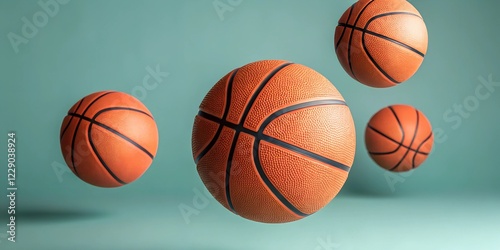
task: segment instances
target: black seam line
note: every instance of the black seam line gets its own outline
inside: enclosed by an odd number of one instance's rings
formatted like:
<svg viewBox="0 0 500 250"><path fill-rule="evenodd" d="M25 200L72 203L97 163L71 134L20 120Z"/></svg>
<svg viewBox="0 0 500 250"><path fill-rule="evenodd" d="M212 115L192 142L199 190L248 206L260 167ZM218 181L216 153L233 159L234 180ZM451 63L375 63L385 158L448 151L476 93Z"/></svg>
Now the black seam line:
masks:
<svg viewBox="0 0 500 250"><path fill-rule="evenodd" d="M425 57L424 53L411 46L391 38L386 36L379 33L368 30L368 28L369 24L377 18L390 15L403 14L413 15L419 17L419 16L412 13L400 12L391 12L393 13L388 13L379 15L372 18L368 21L364 28L357 27L353 25L351 25L347 23L339 23L338 26L349 28L359 31L361 31L364 33L375 36L393 43L403 47L421 56L421 57Z"/></svg>
<svg viewBox="0 0 500 250"><path fill-rule="evenodd" d="M411 148L413 144L415 139L418 132L419 122L419 113L416 109L416 116L417 114L415 130L411 141L409 147ZM403 161L406 157L410 151L409 149L408 149L403 156L399 162L391 169L390 169L391 171L396 169ZM413 166L413 161L412 164Z"/></svg>
<svg viewBox="0 0 500 250"><path fill-rule="evenodd" d="M263 132L268 125L274 120L287 113L301 109L324 105L347 105L343 100L319 100L317 101L312 101L294 105L282 109L275 112L265 119L259 128L253 148L253 158L258 172L261 178L266 184L266 185L270 190L280 201L283 204L290 210L297 215L303 217L310 215L301 211L285 198L269 179L265 173L260 161L259 152L259 147L262 140L263 140L281 147L306 156L311 158L344 170L348 172L350 168L349 167L327 158L313 153L280 140L263 134Z"/></svg>
<svg viewBox="0 0 500 250"><path fill-rule="evenodd" d="M307 102L290 106L277 111L272 114L264 121L259 129L257 138L263 137L267 141L276 145L289 149L313 159L317 160L339 169L349 172L350 167L338 162L319 155L292 145L275 138L270 137L263 134L263 132L268 125L274 120L283 115L290 112L305 108L310 107L325 105L346 105L345 101L339 100L332 99L334 100L320 100Z"/></svg>
<svg viewBox="0 0 500 250"><path fill-rule="evenodd" d="M225 120L228 114L231 100L232 85L233 85L234 78L236 74L239 69L235 69L232 74L229 78L226 90L226 99L224 111L223 115L221 120ZM215 135L209 143L200 153L195 159L195 163L197 164L200 160L200 159L206 155L215 144L219 137L222 131L223 127L224 126L219 125Z"/></svg>
<svg viewBox="0 0 500 250"><path fill-rule="evenodd" d="M238 141L240 133L237 131L232 139L232 143L231 144L227 162L226 161L225 186L225 191L226 199L228 203L228 205L233 212L237 214L237 213L232 202L231 196L230 193L230 182L231 168L233 160L234 153L236 148L236 145Z"/></svg>
<svg viewBox="0 0 500 250"><path fill-rule="evenodd" d="M343 27L343 30L335 46L335 50L337 50L337 49L340 44L340 42L341 42L346 30L346 27ZM349 21L351 17L353 10L353 9L356 4L355 2L353 5L351 5L348 17L346 22L349 23Z"/></svg>
<svg viewBox="0 0 500 250"><path fill-rule="evenodd" d="M100 115L106 112L117 110L124 110L136 112L143 114L149 117L154 121L154 118L149 114L141 110L133 108L127 107L109 107L111 108L106 108L101 110L96 113L92 119L95 123L97 123L96 118ZM108 130L114 133L118 135L140 149L140 150L149 155L151 159L155 159L154 158L153 154L136 142L122 134L118 134L116 133L120 133L118 131L114 132L110 127ZM100 127L106 128L107 126L101 123L103 126Z"/></svg>
<svg viewBox="0 0 500 250"><path fill-rule="evenodd" d="M74 152L75 140L78 130L79 127L81 123L82 119L80 117L77 124L72 138L71 149L71 163L76 175L78 176L77 170L74 161ZM108 94L115 93L113 92L106 92L99 96L90 103L82 113L82 116L86 115L85 114L92 105L101 98Z"/></svg>
<svg viewBox="0 0 500 250"><path fill-rule="evenodd" d="M271 182L265 174L260 162L258 154L258 148L261 140L304 155L315 160L317 160L348 172L350 169L349 167L324 157L284 142L270 136L264 135L263 132L266 126L273 120L286 113L296 110L311 107L325 105L346 105L344 101L338 100L320 100L316 101L312 101L291 106L277 111L268 117L262 124L258 132L245 128L243 125L231 123L223 120L217 117L201 111L199 111L199 116L217 123L221 124L222 126L234 129L236 133L231 146L230 155L228 164L229 173L226 171L226 196L229 205L230 198L228 190L229 184L230 168L230 164L238 136L242 132L250 135L255 138L253 153L253 156L256 167L261 178L274 195L289 209L296 214L300 216L305 216L309 215L300 211L289 202L277 189ZM234 207L230 207L234 212Z"/></svg>
<svg viewBox="0 0 500 250"><path fill-rule="evenodd" d="M431 138L433 134L432 131L430 133L417 148L417 152L414 155L412 161L412 168L413 170L416 166L415 165L415 161L417 154L418 152L419 154L419 149ZM428 155L427 153L426 155Z"/></svg>
<svg viewBox="0 0 500 250"><path fill-rule="evenodd" d="M244 122L245 122L248 115L256 100L260 93L271 79L281 70L287 66L293 63L284 63L272 70L264 79L258 86L250 98L249 102L246 106L238 125L238 127L243 127ZM225 185L226 189L225 188L226 194L226 200L228 201L228 205L233 212L237 213L234 208L231 198L230 191L230 180L232 160L234 155L234 153L241 129L236 129L236 133L235 133L229 153L228 159L226 165ZM226 119L222 119L225 121Z"/></svg>
<svg viewBox="0 0 500 250"><path fill-rule="evenodd" d="M367 126L371 129L377 133L398 144L398 146L394 151L394 152L398 150L399 150L400 147L411 148L409 147L408 147L403 144L405 139L405 133L401 123L397 115L392 106L388 106L387 108L391 111L395 118L397 122L402 135L402 138L400 142L388 136L380 131L369 125Z"/></svg>
<svg viewBox="0 0 500 250"><path fill-rule="evenodd" d="M154 118L149 114L148 113L138 109L127 107L111 107L109 108L105 108L99 111L94 115L92 119L95 119L100 115L105 112L107 112L115 110L123 110L132 111L136 112L141 113L149 117L154 120Z"/></svg>
<svg viewBox="0 0 500 250"><path fill-rule="evenodd" d="M348 172L350 171L350 167L346 165L342 164L338 162L322 156L311 152L283 141L276 138L264 135L260 135L262 136L257 140L262 140L281 147L300 154L305 156L314 160L316 160L334 167L335 168Z"/></svg>
<svg viewBox="0 0 500 250"><path fill-rule="evenodd" d="M410 148L407 146L393 139L382 132L373 127L369 125L367 127L375 132L380 135L384 137L398 145L398 146L395 150L388 152L374 152L368 151L369 154L378 155L386 155L394 153L398 151L400 147L407 148L405 149L410 149L411 151L421 154L426 155L430 154L427 152L423 152L415 150L417 149Z"/></svg>
<svg viewBox="0 0 500 250"><path fill-rule="evenodd" d="M73 119L73 117L70 117L70 119L68 123L64 129L63 130L60 136L60 140L61 142L62 138L64 135L66 131L70 125ZM76 107L75 112L78 112L78 110L82 103L85 98L86 97L82 98L79 102L78 106Z"/></svg>
<svg viewBox="0 0 500 250"><path fill-rule="evenodd" d="M385 13L377 15L369 19L365 25L366 26L362 29L364 33L368 33L368 28L371 23L372 22L377 19L382 17L396 15L408 15L415 16L421 19L423 18L414 13L408 12L387 12L389 13ZM425 57L425 54L416 49L411 46L388 37L374 32L371 35L377 36L381 38L401 46L421 56L421 57Z"/></svg>
<svg viewBox="0 0 500 250"><path fill-rule="evenodd" d="M285 63L281 65L276 68L270 73L268 75L259 85L251 97L242 115L241 122L239 122L243 125L252 107L258 96L262 90L264 88L274 75L275 75L282 69L294 63L290 63Z"/></svg>
<svg viewBox="0 0 500 250"><path fill-rule="evenodd" d="M197 115L208 120L212 121L221 125L221 127L225 127L230 128L234 130L238 130L244 133L255 136L257 133L257 132L244 127L234 123L232 123L228 121L224 121L221 119L217 117L202 111L199 111Z"/></svg>
<svg viewBox="0 0 500 250"><path fill-rule="evenodd" d="M260 136L260 139L270 143L290 150L303 155L310 158L321 162L331 166L346 171L350 171L350 167L335 161L306 150L300 148L290 144L282 141L276 138L263 134L265 127L264 125L260 132L249 129L227 121L223 121L219 118L210 114L200 111L198 114L199 116L216 123L222 124L222 126L230 128L247 134L252 136L256 138ZM325 100L308 102L291 106L287 108L277 111L271 115L273 119L271 119L267 122L266 126L273 120L283 114L300 109L305 108L317 106L330 105L346 105L344 101L332 99L330 100ZM285 109L291 109L293 106L293 109L284 113Z"/></svg>
<svg viewBox="0 0 500 250"><path fill-rule="evenodd" d="M395 111L392 105L387 107L389 109L395 118L397 122L402 135L402 137L401 142L398 142L398 144L403 145L403 144L405 140L405 131L400 120ZM395 168L394 166L394 169L397 168L397 164ZM398 149L400 148L399 146ZM411 148L410 146L409 148Z"/></svg>
<svg viewBox="0 0 500 250"><path fill-rule="evenodd" d="M389 110L391 111L395 118L397 122L402 135L402 137L401 142L397 142L401 145L403 145L406 136L405 131L400 120L395 111L393 107L394 106L388 106ZM407 148L411 148L411 144L410 146Z"/></svg>
<svg viewBox="0 0 500 250"><path fill-rule="evenodd" d="M143 114L149 117L154 120L152 116L145 112L141 110L133 108L127 107L112 107L110 108L106 108L99 111L94 115L92 119L88 119L87 117L81 118L90 122L88 129L88 134L89 142L95 154L99 160L101 164L116 181L123 185L128 184L123 181L110 169L101 156L93 142L91 134L91 129L94 124L98 125L119 136L131 143L147 154L153 159L155 157L144 148L129 138L124 136L125 135L115 133L106 126L101 125L105 125L96 121L97 117L103 113L115 110L124 110L136 112Z"/></svg>
<svg viewBox="0 0 500 250"><path fill-rule="evenodd" d="M102 166L103 166L112 177L116 181L121 184L123 185L128 184L119 178L113 172L108 166L105 162L103 158L101 156L93 142L91 134L93 124L95 124L95 121L92 121L92 119L84 119L87 117L83 117L81 118L90 122L88 129L88 134L89 142L92 148L94 153L97 157Z"/></svg>
<svg viewBox="0 0 500 250"><path fill-rule="evenodd" d="M410 144L410 148L413 144L415 139L418 132L419 123L419 119L420 115L418 110L415 109L417 117L416 128L415 127L415 132L413 136L412 140ZM415 157L413 157L412 160L412 170L415 166L415 161L414 163ZM407 151L405 155L405 157L408 155L409 151ZM415 153L414 156L416 155Z"/></svg>
<svg viewBox="0 0 500 250"><path fill-rule="evenodd" d="M367 152L372 155L389 155L394 153L397 151L387 152L369 152L371 151ZM415 154L427 155L430 153L426 152L421 152L414 149L410 149L410 151L417 153ZM403 148L408 149L409 149L408 147L404 146L403 147Z"/></svg>
<svg viewBox="0 0 500 250"><path fill-rule="evenodd" d="M275 138L263 134L263 132L268 125L274 120L287 113L305 108L326 105L346 105L344 101L338 100L318 100L294 105L282 109L275 112L265 119L259 128L253 148L253 158L257 169L261 178L266 184L266 185L271 191L280 201L283 204L295 214L304 217L310 215L305 213L304 213L297 208L287 200L268 178L260 162L259 151L260 142L263 140L281 147L306 156L311 158L344 170L344 171L348 172L350 168L349 167L327 158L313 153L285 142Z"/></svg>
<svg viewBox="0 0 500 250"><path fill-rule="evenodd" d="M374 65L378 70L380 72L389 80L395 84L399 84L402 83L398 81L391 76L378 64L369 51L367 46L366 45L365 36L366 32L367 31L363 30L362 35L362 45L365 52L369 59Z"/></svg>
<svg viewBox="0 0 500 250"><path fill-rule="evenodd" d="M280 201L283 204L294 213L299 216L304 217L308 216L309 214L304 213L297 208L292 204L281 194L267 177L264 171L260 162L260 159L258 151L259 151L260 140L258 139L254 142L253 153L253 159L254 161L259 174L266 185L270 190L272 194L276 196Z"/></svg>
<svg viewBox="0 0 500 250"><path fill-rule="evenodd" d="M388 106L389 110L391 111L397 122L402 135L402 137L401 142L397 142L402 146L405 140L405 131L400 120L395 111L393 107L394 106ZM399 163L398 164L392 169L396 169L398 167ZM411 148L411 146L407 148ZM398 149L400 148L398 145Z"/></svg>
<svg viewBox="0 0 500 250"><path fill-rule="evenodd" d="M392 13L387 13L376 16L370 19L367 23L364 28L360 28L353 25L346 24L342 23L338 25L349 28L355 30L362 31L362 45L365 52L370 60L379 71L389 80L395 84L400 84L401 82L396 80L391 76L378 64L369 51L366 45L365 34L369 34L380 38L400 46L413 52L424 58L425 54L410 46L406 44L378 33L368 30L367 28L371 22L378 18L391 15L400 14L406 14L413 15L419 17L419 16L412 13L404 12L390 12Z"/></svg>
<svg viewBox="0 0 500 250"><path fill-rule="evenodd" d="M139 144L121 133L114 129L106 125L95 120L95 118L89 118L82 115L77 114L73 113L69 113L68 115L77 117L81 119L85 120L91 123L99 126L120 137L133 145L145 153L152 159L154 159L154 156L147 150Z"/></svg>
<svg viewBox="0 0 500 250"><path fill-rule="evenodd" d="M348 62L351 73L353 77L357 80L357 78L353 70L351 58L351 48L354 32L351 32L348 44ZM355 27L359 20L361 16L365 10L374 0L371 0L370 2L365 5L358 15L353 25Z"/></svg>

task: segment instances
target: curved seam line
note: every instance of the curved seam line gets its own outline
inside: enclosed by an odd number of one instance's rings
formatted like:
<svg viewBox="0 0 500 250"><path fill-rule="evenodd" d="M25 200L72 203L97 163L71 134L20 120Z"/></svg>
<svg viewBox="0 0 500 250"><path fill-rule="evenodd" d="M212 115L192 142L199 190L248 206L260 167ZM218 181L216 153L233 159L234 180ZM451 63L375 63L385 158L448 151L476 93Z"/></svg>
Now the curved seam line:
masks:
<svg viewBox="0 0 500 250"><path fill-rule="evenodd" d="M74 161L74 149L75 141L79 126L80 126L82 120L81 117L78 121L77 125L76 125L72 140L71 147L71 163L73 167L75 174L78 176L77 170ZM109 92L103 93L103 94L97 97L90 103L82 113L82 116L84 116L91 106L101 98L109 94L113 93L115 92L111 91Z"/></svg>
<svg viewBox="0 0 500 250"><path fill-rule="evenodd" d="M146 112L135 108L125 107L118 106L116 107L112 107L103 109L97 112L92 119L96 119L97 117L103 113L115 110L125 110L132 111L136 112L141 113L149 117L154 120L154 119L151 115Z"/></svg>
<svg viewBox="0 0 500 250"><path fill-rule="evenodd" d="M67 115L69 115L74 116L89 122L90 124L94 124L99 126L116 135L120 137L134 146L145 153L152 159L154 159L154 158L153 154L139 144L123 134L116 130L104 124L99 122L94 119L83 116L78 114L71 113Z"/></svg>
<svg viewBox="0 0 500 250"><path fill-rule="evenodd" d="M369 125L367 127L375 132L380 135L384 137L398 145L399 145L395 150L388 152L374 152L368 151L368 153L376 155L381 155L394 153L398 151L400 147L402 147L406 149L410 149L411 151L416 152L416 150L417 149L410 148L407 146L393 139L382 132ZM426 155L429 153L427 152L417 152L418 153Z"/></svg>
<svg viewBox="0 0 500 250"><path fill-rule="evenodd" d="M412 168L413 170L416 166L415 167L415 162L417 154L418 153L420 153L419 150L432 136L433 135L432 130L429 135L424 140L417 148L417 150L413 157L412 162ZM431 154L430 153L426 154L427 155Z"/></svg>
<svg viewBox="0 0 500 250"><path fill-rule="evenodd" d="M340 44L340 43L342 40L346 30L346 27L343 27L343 30L335 46L335 50L337 50L337 49ZM349 13L347 20L347 23L349 23L353 10L353 9L356 4L357 3L355 3L351 5Z"/></svg>
<svg viewBox="0 0 500 250"><path fill-rule="evenodd" d="M234 79L239 69L240 68L236 68L232 73L228 80L226 90L226 98L225 102L224 111L221 120L225 120L229 112L230 105L232 92L232 87ZM219 137L222 131L223 127L219 122L218 127L218 128L214 136L207 146L202 150L198 156L194 159L196 164L206 155L215 144ZM204 111L199 110L198 115L199 113Z"/></svg>
<svg viewBox="0 0 500 250"><path fill-rule="evenodd" d="M219 118L212 115L204 112L200 112L199 115L204 118L208 120L212 121L216 123L223 124L223 126L231 129L236 130L240 129L242 133L245 133L252 136L256 138L259 132L249 129L227 121L225 122ZM289 143L283 142L291 147L295 147L306 152L305 156L312 159L317 160L333 167L348 171L351 169L347 166L338 162L327 160L329 161L321 160L322 159L329 159L322 156L306 150L300 148ZM307 106L301 107L300 109L329 105L342 105L346 106L343 101L333 99L331 100L321 100L324 101L329 101L332 103L326 103ZM280 140L271 136L266 135L261 132L262 136L263 136L262 140L278 146L284 146L275 142ZM282 148L289 149L286 145ZM297 104L297 105L306 104L306 103ZM294 111L299 110L299 109L295 109ZM316 100L312 102L317 102ZM274 113L281 112L278 111ZM300 153L301 152L295 152ZM310 156L313 155L313 157ZM334 162L334 164L331 163Z"/></svg>
<svg viewBox="0 0 500 250"><path fill-rule="evenodd" d="M288 66L294 63L287 62L275 67L259 84L256 89L250 97L249 101L246 105L239 123L237 126L239 127L243 127L247 117L253 107L254 104L261 92L270 80L280 71L287 66ZM231 198L230 191L230 179L232 163L234 153L241 129L236 129L236 132L232 140L231 146L229 152L228 159L226 163L225 188L226 199L231 210L235 213L237 213L234 208ZM223 120L226 121L225 117Z"/></svg>
<svg viewBox="0 0 500 250"><path fill-rule="evenodd" d="M62 138L64 135L66 131L70 125L73 119L73 117L71 117L67 125L64 129L60 136L60 140L62 140ZM78 110L80 107L82 103L85 98L85 97L80 100L78 105L76 109L75 108L75 113L79 111Z"/></svg>
<svg viewBox="0 0 500 250"><path fill-rule="evenodd" d="M127 184L127 183L123 181L115 175L107 165L104 160L99 153L93 142L91 135L91 130L94 123L90 121L89 120L90 123L88 129L88 134L89 142L94 152L102 166L103 166L115 181L123 185Z"/></svg>
<svg viewBox="0 0 500 250"><path fill-rule="evenodd" d="M419 113L420 112L416 111L417 117L415 129L414 134L410 143L409 148L410 146L410 149L413 144L415 139L418 132L419 122ZM391 171L396 169L401 164L408 154L410 150L408 149L401 159L396 165L396 166L389 170L391 170Z"/></svg>
<svg viewBox="0 0 500 250"><path fill-rule="evenodd" d="M354 79L358 80L353 70L351 58L351 49L354 32L351 32L348 44L348 53L347 58L348 56L348 62L351 73ZM353 25L356 26L361 16L365 10L374 0L371 0L370 2L365 5L359 13Z"/></svg>

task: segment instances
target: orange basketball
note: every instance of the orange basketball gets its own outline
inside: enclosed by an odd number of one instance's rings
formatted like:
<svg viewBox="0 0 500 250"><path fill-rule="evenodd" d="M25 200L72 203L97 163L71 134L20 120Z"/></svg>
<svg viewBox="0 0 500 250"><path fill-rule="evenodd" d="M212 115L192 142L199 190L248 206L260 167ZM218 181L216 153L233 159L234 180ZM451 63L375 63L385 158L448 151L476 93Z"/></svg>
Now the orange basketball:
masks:
<svg viewBox="0 0 500 250"><path fill-rule="evenodd" d="M101 187L118 187L132 182L140 177L148 168L157 152L158 134L156 124L151 113L139 100L125 93L110 91L104 91L91 94L83 98L71 107L61 126L60 135L61 148L65 161L74 174L87 183Z"/></svg>
<svg viewBox="0 0 500 250"><path fill-rule="evenodd" d="M266 60L248 64L229 73L217 82L204 98L194 122L192 137L192 152L202 181L213 196L225 207L232 212L250 220L269 223L282 223L301 219L319 210L337 195L347 178L355 153L355 129L350 111L340 93L324 76L306 66L279 60Z"/></svg>
<svg viewBox="0 0 500 250"><path fill-rule="evenodd" d="M382 109L373 116L368 123L365 133L365 141L367 149L372 159L380 166L390 171L401 172L412 170L424 162L430 153L433 145L433 135L431 125L423 113L413 107L406 105L393 105Z"/></svg>
<svg viewBox="0 0 500 250"><path fill-rule="evenodd" d="M366 85L381 88L394 86L409 79L419 68L427 51L428 37L426 26L419 12L406 0L360 0L351 6L341 17L335 31L334 44L337 56L342 66L351 77Z"/></svg>

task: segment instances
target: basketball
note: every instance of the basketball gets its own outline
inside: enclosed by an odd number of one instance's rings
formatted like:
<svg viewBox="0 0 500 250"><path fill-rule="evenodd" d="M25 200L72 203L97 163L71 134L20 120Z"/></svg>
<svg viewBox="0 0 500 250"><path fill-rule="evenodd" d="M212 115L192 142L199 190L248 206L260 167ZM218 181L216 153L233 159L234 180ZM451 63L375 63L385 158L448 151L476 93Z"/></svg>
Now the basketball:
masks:
<svg viewBox="0 0 500 250"><path fill-rule="evenodd" d="M366 85L379 88L392 87L409 79L414 75L422 63L427 50L428 38L426 26L420 13L407 0L386 0L382 1L366 0L360 0L351 6L341 17L335 30L334 41L335 50L340 63L346 72L354 79Z"/></svg>
<svg viewBox="0 0 500 250"><path fill-rule="evenodd" d="M322 75L306 66L279 60L266 60L251 63L230 72L215 84L202 101L194 121L192 136L192 151L199 175L209 192L226 208L234 213L250 220L267 223L281 223L299 220L321 209L337 195L346 180L355 155L355 129L350 111L343 98L334 86Z"/></svg>
<svg viewBox="0 0 500 250"><path fill-rule="evenodd" d="M151 164L157 152L158 140L158 132L156 124L150 111L138 100L134 97L125 93L110 91L104 91L91 94L83 98L73 105L63 120L60 132L60 145L65 161L73 173L87 183L101 187L118 187L132 182L142 176Z"/></svg>
<svg viewBox="0 0 500 250"><path fill-rule="evenodd" d="M373 116L368 123L365 133L365 143L370 156L379 166L390 171L399 172L405 172L416 168L424 162L432 150L433 142L433 136L431 124L423 113L411 106L405 105L393 105L382 109Z"/></svg>

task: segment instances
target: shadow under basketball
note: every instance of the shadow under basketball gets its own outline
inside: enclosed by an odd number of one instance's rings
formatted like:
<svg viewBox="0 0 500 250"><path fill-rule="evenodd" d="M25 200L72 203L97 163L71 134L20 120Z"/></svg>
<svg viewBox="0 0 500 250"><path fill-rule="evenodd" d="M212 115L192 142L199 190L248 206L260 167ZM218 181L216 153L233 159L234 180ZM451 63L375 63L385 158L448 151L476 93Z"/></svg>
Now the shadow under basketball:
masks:
<svg viewBox="0 0 500 250"><path fill-rule="evenodd" d="M30 209L24 209L16 211L15 218L16 216L16 221L27 222L59 222L70 221L85 220L102 218L111 215L110 213L102 211L90 210L77 209L65 208L32 208ZM2 218L7 218L11 216L6 213L2 213Z"/></svg>

